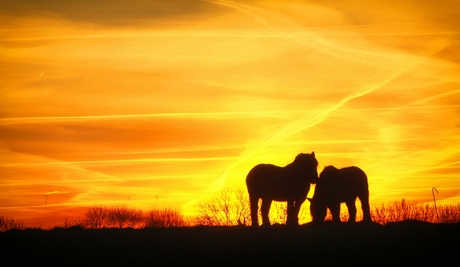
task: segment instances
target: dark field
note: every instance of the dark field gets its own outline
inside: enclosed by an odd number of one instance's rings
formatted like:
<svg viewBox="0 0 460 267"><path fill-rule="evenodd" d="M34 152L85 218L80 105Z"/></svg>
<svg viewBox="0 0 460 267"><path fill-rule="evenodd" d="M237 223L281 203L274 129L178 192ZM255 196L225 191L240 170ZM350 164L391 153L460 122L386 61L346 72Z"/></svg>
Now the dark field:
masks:
<svg viewBox="0 0 460 267"><path fill-rule="evenodd" d="M219 266L255 264L257 266L264 264L284 266L292 265L301 266L319 266L339 264L345 266L368 264L374 266L412 266L416 264L443 266L460 266L460 224L432 224L415 221L406 221L384 225L364 225L360 223L353 225L344 224L304 225L295 228L278 225L267 228L233 227L199 227L177 228L123 229L84 230L79 228L44 230L11 230L0 234L0 266L70 266L135 266L196 265Z"/></svg>

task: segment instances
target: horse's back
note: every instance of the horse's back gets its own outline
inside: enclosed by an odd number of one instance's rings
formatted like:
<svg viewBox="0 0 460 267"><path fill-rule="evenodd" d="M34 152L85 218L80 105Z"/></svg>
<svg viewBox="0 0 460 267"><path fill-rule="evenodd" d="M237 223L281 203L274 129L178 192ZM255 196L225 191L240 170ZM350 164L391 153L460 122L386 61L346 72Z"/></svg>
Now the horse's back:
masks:
<svg viewBox="0 0 460 267"><path fill-rule="evenodd" d="M339 170L340 174L340 179L344 180L344 182L355 185L356 186L366 186L367 188L368 182L367 176L363 170L358 167L354 166L349 167L343 168Z"/></svg>
<svg viewBox="0 0 460 267"><path fill-rule="evenodd" d="M341 186L342 190L353 195L359 195L368 194L368 181L367 176L363 170L356 166L353 166L340 169L340 174L339 178L341 181Z"/></svg>
<svg viewBox="0 0 460 267"><path fill-rule="evenodd" d="M247 178L261 175L265 174L269 174L280 170L282 167L271 164L267 164L263 163L264 164L259 164L253 167L249 172L247 176Z"/></svg>
<svg viewBox="0 0 460 267"><path fill-rule="evenodd" d="M295 184L288 182L285 172L282 167L270 164L260 164L252 168L248 174L246 179L246 183L249 195L253 197L269 198L276 200L286 200L291 195L297 195L298 193L296 189L298 186L294 189Z"/></svg>
<svg viewBox="0 0 460 267"><path fill-rule="evenodd" d="M323 177L320 178L315 191L315 196L317 190L320 198L333 199L339 199L342 201L361 195L368 193L368 186L367 175L360 168L353 166L340 169L330 168L325 171L325 175L320 175Z"/></svg>
<svg viewBox="0 0 460 267"><path fill-rule="evenodd" d="M258 186L261 184L269 184L276 180L283 168L272 164L258 164L250 170L246 178L246 183L248 187L248 188L254 186Z"/></svg>

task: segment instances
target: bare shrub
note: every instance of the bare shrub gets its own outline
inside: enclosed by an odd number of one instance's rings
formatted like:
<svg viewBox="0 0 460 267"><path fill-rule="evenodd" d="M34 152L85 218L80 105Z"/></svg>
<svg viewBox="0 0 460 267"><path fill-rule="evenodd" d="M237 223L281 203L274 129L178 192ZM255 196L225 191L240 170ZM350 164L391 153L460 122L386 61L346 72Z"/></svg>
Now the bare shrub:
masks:
<svg viewBox="0 0 460 267"><path fill-rule="evenodd" d="M99 206L89 207L85 213L84 217L78 224L86 228L100 229L105 227L110 228L110 227L123 228L130 227L135 228L139 228L143 227L144 221L143 215L142 211L129 206L125 204L117 204L109 207L105 206Z"/></svg>
<svg viewBox="0 0 460 267"><path fill-rule="evenodd" d="M99 229L104 228L102 227L108 226L108 220L109 208L108 208L104 206L97 206L93 207L89 207L85 213L83 221L84 226L88 228Z"/></svg>
<svg viewBox="0 0 460 267"><path fill-rule="evenodd" d="M144 220L145 227L179 227L188 225L183 216L178 210L170 209L165 209L161 210L159 209L151 209L147 214Z"/></svg>
<svg viewBox="0 0 460 267"><path fill-rule="evenodd" d="M18 219L11 218L5 215L0 215L0 231L7 231L13 229L23 230L25 229L25 225L24 222Z"/></svg>
<svg viewBox="0 0 460 267"><path fill-rule="evenodd" d="M435 211L433 207L428 204L425 204L421 205L415 204L413 208L412 219L417 220L428 222L434 222Z"/></svg>
<svg viewBox="0 0 460 267"><path fill-rule="evenodd" d="M460 204L456 204L458 205L450 206L446 205L440 206L437 207L437 221L440 223L460 223Z"/></svg>
<svg viewBox="0 0 460 267"><path fill-rule="evenodd" d="M269 215L271 223L282 224L284 224L286 222L287 218L287 202L272 202L272 203Z"/></svg>
<svg viewBox="0 0 460 267"><path fill-rule="evenodd" d="M240 188L235 189L231 188L225 188L220 191L209 200L198 204L198 214L196 218L196 225L219 226L246 225L250 225L249 200L245 191Z"/></svg>
<svg viewBox="0 0 460 267"><path fill-rule="evenodd" d="M250 225L251 221L250 220L250 210L249 199L247 191L241 188L236 188L234 193L235 199L235 208L237 221L237 225Z"/></svg>
<svg viewBox="0 0 460 267"><path fill-rule="evenodd" d="M226 187L206 201L202 202L198 204L198 214L195 219L196 225L219 226L251 225L251 223L249 199L248 194L245 188L236 188ZM273 224L284 224L287 218L286 207L286 202L279 202L273 201L270 211L270 222ZM259 211L259 221L261 221L261 216Z"/></svg>
<svg viewBox="0 0 460 267"><path fill-rule="evenodd" d="M130 227L134 228L141 227L143 222L143 216L142 211L131 207L125 204L118 204L113 206L108 209L107 220L110 228L111 227L123 228Z"/></svg>
<svg viewBox="0 0 460 267"><path fill-rule="evenodd" d="M436 212L434 208L428 204L418 205L416 201L408 201L403 199L400 201L395 201L389 204L382 204L379 206L374 207L371 213L371 216L374 222L381 224L385 224L389 222L394 222L406 220L418 220L428 222L436 222Z"/></svg>
<svg viewBox="0 0 460 267"><path fill-rule="evenodd" d="M386 207L383 203L380 207L374 207L371 211L371 215L372 221L384 225L382 224L386 224L388 221L388 216L386 211Z"/></svg>
<svg viewBox="0 0 460 267"><path fill-rule="evenodd" d="M98 229L115 227L116 228L123 228L130 227L134 228L153 227L173 227L186 226L190 225L184 218L182 214L178 210L168 209L151 209L145 216L141 210L133 208L125 204L118 204L111 206L99 206L89 207L85 213L84 218L81 220L68 221L67 218L63 225L66 228L77 225L86 228Z"/></svg>

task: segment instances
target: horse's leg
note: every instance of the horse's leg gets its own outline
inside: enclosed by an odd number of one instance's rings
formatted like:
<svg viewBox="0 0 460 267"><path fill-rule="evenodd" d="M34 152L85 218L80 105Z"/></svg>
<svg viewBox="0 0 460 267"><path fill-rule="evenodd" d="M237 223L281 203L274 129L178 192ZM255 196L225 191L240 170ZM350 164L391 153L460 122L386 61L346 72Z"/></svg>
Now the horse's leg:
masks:
<svg viewBox="0 0 460 267"><path fill-rule="evenodd" d="M332 221L335 222L339 223L341 222L340 217L340 202L338 203L334 203L334 204L329 206L330 212L331 210L332 217Z"/></svg>
<svg viewBox="0 0 460 267"><path fill-rule="evenodd" d="M272 201L271 199L262 199L262 204L261 208L262 216L262 225L265 226L270 226L269 216L269 212Z"/></svg>
<svg viewBox="0 0 460 267"><path fill-rule="evenodd" d="M257 197L250 196L250 202L251 220L251 226L253 226L257 227L258 225L258 204L259 198Z"/></svg>
<svg viewBox="0 0 460 267"><path fill-rule="evenodd" d="M292 225L294 223L293 218L294 220L295 206L295 202L292 200L288 200L287 203L287 216L286 225Z"/></svg>
<svg viewBox="0 0 460 267"><path fill-rule="evenodd" d="M348 200L346 203L348 209L349 215L348 223L349 222L354 223L356 220L356 215L357 211L355 203L356 198L352 200Z"/></svg>

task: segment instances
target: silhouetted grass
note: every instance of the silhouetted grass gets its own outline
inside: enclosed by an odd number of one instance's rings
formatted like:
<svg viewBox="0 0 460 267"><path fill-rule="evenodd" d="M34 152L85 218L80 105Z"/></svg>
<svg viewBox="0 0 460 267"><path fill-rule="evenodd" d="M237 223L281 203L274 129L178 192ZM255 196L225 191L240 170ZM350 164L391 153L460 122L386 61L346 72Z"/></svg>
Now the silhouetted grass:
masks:
<svg viewBox="0 0 460 267"><path fill-rule="evenodd" d="M97 229L104 228L139 228L143 227L144 220L143 219L143 214L141 210L129 206L125 204L117 204L112 206L99 206L89 207L86 211L83 218L80 223L83 227Z"/></svg>
<svg viewBox="0 0 460 267"><path fill-rule="evenodd" d="M454 205L438 205L435 209L434 205L424 204L419 205L416 201L408 201L403 199L400 201L395 201L391 203L373 207L371 215L374 222L382 224L407 220L415 220L433 223L456 223L460 222L460 204Z"/></svg>
<svg viewBox="0 0 460 267"><path fill-rule="evenodd" d="M437 221L435 222L444 223L459 223L460 221L460 204L455 205L457 206L442 205L437 207Z"/></svg>
<svg viewBox="0 0 460 267"><path fill-rule="evenodd" d="M89 207L82 218L72 219L67 219L57 228L65 228L78 227L86 229L119 228L131 228L140 229L148 227L171 227L196 226L227 226L250 225L250 217L248 203L243 191L234 192L228 190L199 205L199 213L193 222L186 220L179 210L169 208L161 209L154 208L144 213L140 210L123 204L111 206L99 206ZM410 220L433 223L460 223L460 204L454 205L438 205L436 209L432 204L419 204L415 201L402 200L371 207L371 215L373 222L383 225L389 223ZM0 214L0 232L16 229L22 230L26 228L23 221ZM272 224L284 224L286 218L285 203L274 201L271 214ZM348 221L348 213L346 208L341 210L341 221ZM331 220L330 211L325 220ZM358 213L357 220L361 220L362 214Z"/></svg>
<svg viewBox="0 0 460 267"><path fill-rule="evenodd" d="M12 229L16 229L21 230L25 229L25 225L24 222L18 219L12 218L8 216L4 215L0 215L0 231L7 231Z"/></svg>
<svg viewBox="0 0 460 267"><path fill-rule="evenodd" d="M184 216L177 210L166 208L164 209L153 209L148 212L144 219L144 227L175 227L188 226L189 224L184 218Z"/></svg>
<svg viewBox="0 0 460 267"><path fill-rule="evenodd" d="M219 226L250 225L250 221L249 200L246 192L240 188L235 189L229 188L225 188L203 202L199 203L199 210L196 219L196 225ZM373 221L382 225L391 222L395 222L407 220L415 220L433 223L460 223L460 204L454 205L438 205L435 209L435 205L425 204L419 204L415 201L410 201L403 199L402 200L376 206L371 206L371 217ZM270 220L272 224L284 224L286 219L286 202L273 202L270 214ZM307 202L304 203L299 214L300 221L304 223L311 221ZM348 211L343 203L341 210L341 221L348 221ZM357 208L358 212L357 217L358 221L362 220L362 214L359 201L357 201ZM329 210L325 220L333 220Z"/></svg>
<svg viewBox="0 0 460 267"><path fill-rule="evenodd" d="M68 228L74 226L79 226L88 229L117 228L132 228L139 229L147 227L173 227L190 226L190 223L185 220L183 215L178 210L170 209L171 208L159 209L155 208L148 211L144 214L142 210L131 207L125 204L118 204L111 206L94 206L87 209L82 219L65 220L63 227Z"/></svg>

